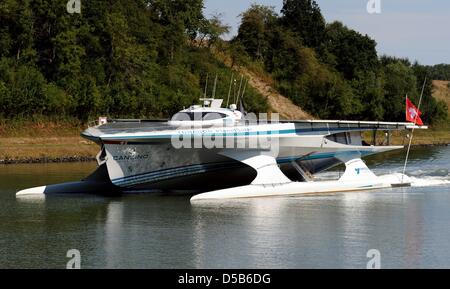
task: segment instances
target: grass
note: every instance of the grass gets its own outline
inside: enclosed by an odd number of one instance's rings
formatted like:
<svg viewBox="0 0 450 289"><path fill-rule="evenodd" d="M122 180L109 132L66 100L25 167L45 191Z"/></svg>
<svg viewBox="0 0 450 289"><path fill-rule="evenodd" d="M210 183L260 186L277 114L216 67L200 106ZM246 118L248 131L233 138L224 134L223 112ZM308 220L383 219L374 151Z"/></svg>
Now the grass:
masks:
<svg viewBox="0 0 450 289"><path fill-rule="evenodd" d="M450 115L450 89L449 84L450 86L450 81L433 80L433 95L436 99L444 101L447 104L449 113Z"/></svg>
<svg viewBox="0 0 450 289"><path fill-rule="evenodd" d="M75 160L95 157L99 149L95 143L86 140L79 136L79 132L83 130L82 124L65 121L51 121L41 120L36 122L30 121L13 120L8 122L4 121L0 121L0 161L12 161L16 162L37 160L41 159L55 160L69 158Z"/></svg>
<svg viewBox="0 0 450 289"><path fill-rule="evenodd" d="M446 124L438 128L431 128L426 130L418 129L414 130L412 145L416 146L419 145L446 145L450 144L450 129ZM391 145L408 145L409 141L408 135L412 133L409 131L393 131L390 142ZM376 145L386 145L386 137L384 132L378 131L376 139ZM371 143L373 142L373 136L372 132L363 132L363 138L366 142Z"/></svg>
<svg viewBox="0 0 450 289"><path fill-rule="evenodd" d="M94 158L99 149L98 146L90 142L84 140L80 137L55 137L45 138L39 137L35 138L25 137L15 137L11 138L0 138L0 160L13 160L17 161L24 160L48 159L53 160L68 158L76 159L89 158Z"/></svg>

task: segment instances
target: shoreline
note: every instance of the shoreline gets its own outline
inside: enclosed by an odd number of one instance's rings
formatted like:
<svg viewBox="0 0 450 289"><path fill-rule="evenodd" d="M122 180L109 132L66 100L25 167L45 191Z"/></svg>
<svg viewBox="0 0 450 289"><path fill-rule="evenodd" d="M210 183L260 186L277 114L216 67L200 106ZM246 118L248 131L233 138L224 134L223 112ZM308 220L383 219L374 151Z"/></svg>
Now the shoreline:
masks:
<svg viewBox="0 0 450 289"><path fill-rule="evenodd" d="M78 162L82 163L91 162L95 162L97 158L93 157L73 156L66 156L68 157L47 158L49 157L35 158L26 158L28 157L16 159L0 159L0 165L7 165L28 164L39 164L62 163L74 163Z"/></svg>
<svg viewBox="0 0 450 289"><path fill-rule="evenodd" d="M8 165L29 164L46 164L69 163L80 163L95 162L96 158L93 156L64 156L60 157L25 157L10 159L12 158L0 158L0 165ZM436 143L432 144L417 144L410 146L413 148L440 147L450 146L450 143Z"/></svg>
<svg viewBox="0 0 450 289"><path fill-rule="evenodd" d="M99 146L93 142L82 138L78 133L83 129L76 125L71 125L64 123L48 123L50 122L36 123L31 122L23 124L6 126L0 125L0 165L19 164L36 164L61 163L92 162L96 161L96 156L99 150ZM412 147L418 148L423 147L450 146L450 131L446 126L435 130L417 131L414 135ZM396 132L392 136L391 141L391 145L400 145L407 146L407 141L402 134ZM384 134L377 135L377 144L384 143ZM364 137L370 143L372 136L368 134Z"/></svg>

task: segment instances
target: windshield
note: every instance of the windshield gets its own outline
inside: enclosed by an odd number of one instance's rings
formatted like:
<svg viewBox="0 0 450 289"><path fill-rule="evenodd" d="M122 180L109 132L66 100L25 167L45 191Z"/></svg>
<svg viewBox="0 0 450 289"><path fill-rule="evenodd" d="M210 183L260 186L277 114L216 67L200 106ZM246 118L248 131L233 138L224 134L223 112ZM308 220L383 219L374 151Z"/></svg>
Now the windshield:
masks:
<svg viewBox="0 0 450 289"><path fill-rule="evenodd" d="M228 116L226 114L215 112L180 112L176 114L172 117L172 121L197 121L202 120L207 121L221 119L225 118Z"/></svg>
<svg viewBox="0 0 450 289"><path fill-rule="evenodd" d="M228 116L222 113L219 113L213 112L211 113L207 113L203 116L203 120L211 120L222 119L227 117Z"/></svg>

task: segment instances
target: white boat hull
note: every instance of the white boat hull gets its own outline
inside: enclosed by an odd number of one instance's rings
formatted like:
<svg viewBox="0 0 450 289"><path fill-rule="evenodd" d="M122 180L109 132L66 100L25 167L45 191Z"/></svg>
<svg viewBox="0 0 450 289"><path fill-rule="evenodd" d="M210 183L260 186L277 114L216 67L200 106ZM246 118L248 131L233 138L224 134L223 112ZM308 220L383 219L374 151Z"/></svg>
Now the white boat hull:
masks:
<svg viewBox="0 0 450 289"><path fill-rule="evenodd" d="M267 161L264 165L265 158L259 158L260 164L254 166L261 166L261 169L257 169L259 175L266 177L262 178L256 178L252 184L244 186L213 191L196 195L191 198L191 202L206 200L214 200L244 198L279 196L288 196L329 193L370 190L376 189L389 188L393 186L405 185L410 184L410 179L405 175L399 173L380 177L375 175L365 164L361 159L351 159L345 162L346 168L345 172L339 180L330 181L286 182L286 178L281 178L277 177L278 170L277 166L268 166ZM266 179L271 180L271 183L263 183ZM270 175L275 176L270 179Z"/></svg>
<svg viewBox="0 0 450 289"><path fill-rule="evenodd" d="M365 180L355 181L340 181L300 182L293 182L282 184L260 185L250 185L226 189L209 192L196 195L191 198L191 202L195 202L209 200L218 200L244 198L283 196L294 196L303 195L324 194L341 192L362 191L387 188L390 188L399 183L395 182L401 179L401 174L399 174L394 177L391 175L385 177L379 177L378 179L369 181ZM408 184L408 176L404 177L405 184Z"/></svg>

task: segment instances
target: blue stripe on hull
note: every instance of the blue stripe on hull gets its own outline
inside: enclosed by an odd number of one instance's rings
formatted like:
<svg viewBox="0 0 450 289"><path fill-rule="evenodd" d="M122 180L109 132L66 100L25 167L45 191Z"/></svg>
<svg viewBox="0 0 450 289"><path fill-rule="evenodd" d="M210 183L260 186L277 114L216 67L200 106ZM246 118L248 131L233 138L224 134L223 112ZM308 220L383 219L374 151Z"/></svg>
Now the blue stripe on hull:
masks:
<svg viewBox="0 0 450 289"><path fill-rule="evenodd" d="M298 129L278 130L268 131L246 132L240 132L218 133L196 134L185 134L187 135L179 134L150 135L123 136L113 136L105 137L104 140L122 140L127 142L127 140L148 139L160 139L184 136L190 137L195 136L212 136L221 137L250 136L278 135L291 134L303 133L308 132L333 132L333 133L341 131L361 131L366 129L364 128L318 128L316 129Z"/></svg>

